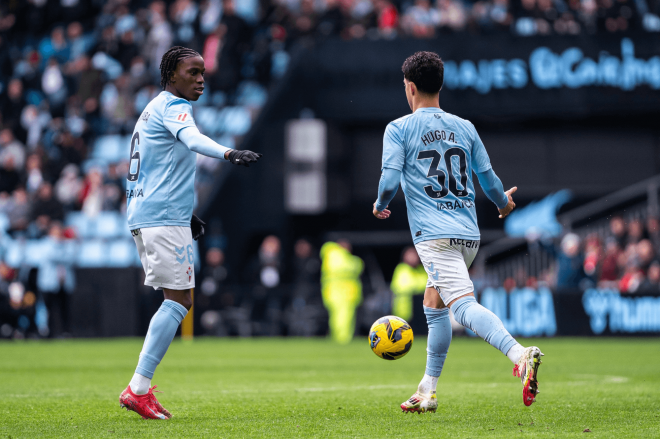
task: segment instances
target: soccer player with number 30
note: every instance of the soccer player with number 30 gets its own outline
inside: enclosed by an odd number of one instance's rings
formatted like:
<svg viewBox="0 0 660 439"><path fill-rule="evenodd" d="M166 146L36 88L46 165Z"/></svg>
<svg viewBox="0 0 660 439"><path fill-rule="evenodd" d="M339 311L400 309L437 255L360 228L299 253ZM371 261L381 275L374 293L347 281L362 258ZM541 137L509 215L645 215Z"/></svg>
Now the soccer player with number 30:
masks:
<svg viewBox="0 0 660 439"><path fill-rule="evenodd" d="M542 354L538 347L523 348L507 331L497 316L476 302L468 270L478 251L480 237L474 203L475 193L472 178L473 171L489 199L497 205L501 218L506 217L515 207L512 197L515 187L505 192L501 182L492 169L487 152L474 127L470 122L442 110L439 105L439 93L443 83L444 71L442 60L433 52L418 52L405 60L402 68L407 99L413 113L391 122L386 129L384 137L382 171L377 200L373 207L373 214L379 219L387 219L391 213L387 208L401 183L406 199L408 217L414 244L428 275L424 299L424 310L429 328L426 372L415 394L400 406L404 412L435 412L437 407L436 386L444 364L452 335L449 313L450 308L457 321L470 329L504 354L514 363L514 374L523 381L523 401L526 406L532 405L538 392L537 373Z"/></svg>
<svg viewBox="0 0 660 439"><path fill-rule="evenodd" d="M192 242L204 234L204 222L193 215L194 185L197 153L215 158L229 160L232 164L248 166L263 155L249 151L238 151L222 146L200 133L194 122L190 101L197 101L204 91L204 59L192 49L177 46L170 49L163 55L160 67L162 92L147 105L136 124L130 146L130 166L127 185L128 225L134 238L146 276L144 284L163 291L165 300L152 318L135 373L130 383L120 396L120 405L150 419L168 419L172 416L156 399L151 386L151 380L156 368L164 356L176 333L178 327L192 305L191 288L195 286L193 249Z"/></svg>

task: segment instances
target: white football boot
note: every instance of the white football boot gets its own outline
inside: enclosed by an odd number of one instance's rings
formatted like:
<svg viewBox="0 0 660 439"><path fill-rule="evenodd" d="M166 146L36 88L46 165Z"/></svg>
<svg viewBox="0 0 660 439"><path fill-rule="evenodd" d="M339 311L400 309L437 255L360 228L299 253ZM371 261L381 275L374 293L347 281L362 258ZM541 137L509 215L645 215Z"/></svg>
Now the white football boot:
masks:
<svg viewBox="0 0 660 439"><path fill-rule="evenodd" d="M406 401L401 404L401 408L403 412L414 412L419 413L432 412L436 412L438 406L436 392L434 391L429 394L424 394L417 392Z"/></svg>

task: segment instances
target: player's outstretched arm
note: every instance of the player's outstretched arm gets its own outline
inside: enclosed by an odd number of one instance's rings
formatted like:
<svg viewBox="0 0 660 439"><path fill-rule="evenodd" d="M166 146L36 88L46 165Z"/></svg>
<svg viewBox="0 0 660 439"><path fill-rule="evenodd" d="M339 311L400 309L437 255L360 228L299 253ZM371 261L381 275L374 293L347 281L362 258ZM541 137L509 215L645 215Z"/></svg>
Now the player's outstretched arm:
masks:
<svg viewBox="0 0 660 439"><path fill-rule="evenodd" d="M390 216L391 211L386 209L398 190L401 176L401 171L389 168L384 168L380 180L377 200L373 206L373 213L376 218L381 219L386 219Z"/></svg>
<svg viewBox="0 0 660 439"><path fill-rule="evenodd" d="M181 130L178 135L179 138L190 150L210 157L229 160L233 164L243 165L249 167L249 163L255 162L263 155L246 150L240 151L228 148L217 143L208 137L204 135L194 126L190 126Z"/></svg>

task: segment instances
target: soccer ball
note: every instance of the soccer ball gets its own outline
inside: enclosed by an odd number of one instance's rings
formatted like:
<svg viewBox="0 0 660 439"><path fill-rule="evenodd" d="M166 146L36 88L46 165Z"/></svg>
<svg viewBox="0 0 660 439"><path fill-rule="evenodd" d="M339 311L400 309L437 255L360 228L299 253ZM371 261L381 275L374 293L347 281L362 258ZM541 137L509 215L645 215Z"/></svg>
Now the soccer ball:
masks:
<svg viewBox="0 0 660 439"><path fill-rule="evenodd" d="M386 316L377 320L371 327L369 334L369 343L372 350L377 356L386 360L396 360L406 355L411 349L413 342L413 332L409 324L404 320L395 316Z"/></svg>

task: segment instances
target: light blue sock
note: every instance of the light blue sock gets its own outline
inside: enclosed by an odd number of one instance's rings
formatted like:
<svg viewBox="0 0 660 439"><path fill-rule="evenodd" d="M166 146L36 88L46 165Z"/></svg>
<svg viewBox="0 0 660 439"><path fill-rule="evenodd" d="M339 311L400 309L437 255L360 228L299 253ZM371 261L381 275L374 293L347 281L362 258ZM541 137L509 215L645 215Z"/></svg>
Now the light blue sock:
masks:
<svg viewBox="0 0 660 439"><path fill-rule="evenodd" d="M152 317L142 350L139 357L139 361L135 373L142 375L150 379L152 378L156 368L161 361L168 349L176 333L177 329L186 315L188 311L183 305L171 300L164 300L158 311Z"/></svg>
<svg viewBox="0 0 660 439"><path fill-rule="evenodd" d="M451 307L454 316L457 321L464 326L469 328L491 345L499 350L506 355L511 348L517 344L517 342L504 327L502 322L496 315L486 308L479 304L473 296L465 296L455 301Z"/></svg>
<svg viewBox="0 0 660 439"><path fill-rule="evenodd" d="M452 331L448 308L438 309L431 308L424 306L424 310L429 328L427 344L427 352L426 375L433 377L440 377L452 338Z"/></svg>

